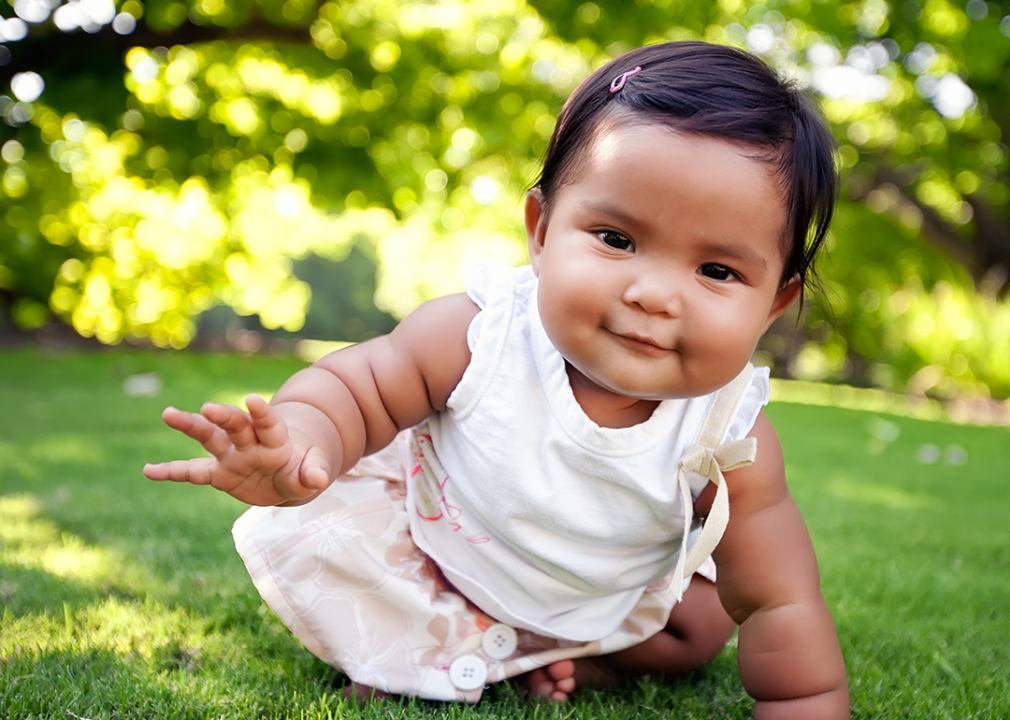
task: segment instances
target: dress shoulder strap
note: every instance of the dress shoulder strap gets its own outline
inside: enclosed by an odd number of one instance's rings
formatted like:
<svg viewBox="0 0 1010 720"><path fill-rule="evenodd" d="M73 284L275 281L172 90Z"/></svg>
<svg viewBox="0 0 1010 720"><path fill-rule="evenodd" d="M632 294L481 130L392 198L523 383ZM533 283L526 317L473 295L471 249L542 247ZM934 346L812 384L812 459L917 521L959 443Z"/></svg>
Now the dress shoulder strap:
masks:
<svg viewBox="0 0 1010 720"><path fill-rule="evenodd" d="M678 471L678 482L684 509L684 528L678 560L669 589L682 599L684 580L696 571L719 543L728 524L729 516L728 494L723 473L752 463L756 457L757 442L754 437L722 444L740 401L747 389L754 371L754 366L749 363L737 377L717 392L706 414L696 443L687 449L680 461ZM711 509L698 540L687 550L687 540L693 518L693 503L687 478L687 472L696 472L706 477L718 487Z"/></svg>
<svg viewBox="0 0 1010 720"><path fill-rule="evenodd" d="M697 445L714 448L719 445L729 429L740 401L748 388L755 369L749 362L737 377L717 392L703 422L697 441Z"/></svg>

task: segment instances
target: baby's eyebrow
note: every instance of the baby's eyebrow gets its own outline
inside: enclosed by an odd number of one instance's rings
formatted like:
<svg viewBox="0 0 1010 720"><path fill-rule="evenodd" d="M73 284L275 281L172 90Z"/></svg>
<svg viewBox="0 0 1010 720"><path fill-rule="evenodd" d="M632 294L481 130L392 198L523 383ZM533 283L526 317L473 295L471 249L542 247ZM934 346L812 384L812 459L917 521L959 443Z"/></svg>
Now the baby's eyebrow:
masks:
<svg viewBox="0 0 1010 720"><path fill-rule="evenodd" d="M766 270L768 266L766 260L761 254L751 251L749 248L728 246L717 243L711 243L708 247L713 253L727 256L738 259L744 262L757 267L762 270Z"/></svg>
<svg viewBox="0 0 1010 720"><path fill-rule="evenodd" d="M639 226L640 228L643 224L639 219L623 210L620 206L612 204L606 201L596 200L580 200L577 204L585 209L608 215L620 221L625 224Z"/></svg>

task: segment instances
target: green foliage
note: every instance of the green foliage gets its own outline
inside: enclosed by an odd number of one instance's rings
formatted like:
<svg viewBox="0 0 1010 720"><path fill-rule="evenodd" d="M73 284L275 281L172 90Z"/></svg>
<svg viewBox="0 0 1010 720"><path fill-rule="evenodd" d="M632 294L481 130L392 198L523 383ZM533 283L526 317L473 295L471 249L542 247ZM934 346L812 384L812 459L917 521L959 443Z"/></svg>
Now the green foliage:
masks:
<svg viewBox="0 0 1010 720"><path fill-rule="evenodd" d="M400 700L358 708L337 699L345 679L309 654L259 599L231 542L229 528L243 507L227 496L207 488L146 481L140 471L144 462L189 456L194 444L161 425L158 415L165 403L192 410L207 398L232 403L251 392L269 393L304 364L281 358L122 350L63 353L38 348L0 352L0 565L0 718L65 718L465 718L475 720L748 718L753 708L739 681L732 644L704 671L679 680L645 679L623 690L581 692L563 707L526 700L517 684L495 685L477 707ZM1010 717L1010 616L1004 610L1010 586L1010 533L1004 516L1010 493L1005 481L1010 455L1007 428L963 426L835 408L773 402L768 412L782 439L792 492L807 521L819 556L824 591L834 616L848 666L854 718L909 717ZM132 376L151 373L162 383L159 396L126 395L123 384ZM937 446L940 461L924 465L917 460L924 446Z"/></svg>
<svg viewBox="0 0 1010 720"><path fill-rule="evenodd" d="M815 299L803 322L810 332L786 354L765 348L796 376L846 379L934 393L1010 393L1005 290L1010 258L1008 155L1001 124L1010 114L1010 79L1001 71L1010 55L1010 21L995 3L770 0L599 2L496 0L491 2L376 0L313 3L272 0L126 0L118 11L140 22L133 35L61 33L48 22L34 25L26 39L10 45L13 61L0 74L34 70L44 75L48 89L35 101L0 100L5 119L0 208L0 297L21 326L40 325L51 312L106 343L132 336L179 348L193 340L196 317L218 303L258 318L265 328L300 329L312 291L290 262L314 255L341 262L355 246L378 265L377 305L399 318L426 298L460 288L459 266L483 257L518 263L524 256L519 208L563 100L592 68L633 45L672 39L701 39L747 46L818 92L840 144L838 158L845 180L832 264L825 265L826 299Z"/></svg>
<svg viewBox="0 0 1010 720"><path fill-rule="evenodd" d="M829 288L824 302L813 307L808 319L812 340L800 352L798 362L811 362L811 355L816 352L815 366L805 374L819 379L831 374L830 362L835 362L835 372L865 377L876 386L919 395L928 394L949 400L958 395L971 397L1010 396L1010 303L999 300L990 285L976 289L964 266L953 265L937 248L925 244L893 218L875 213L862 204L844 203L839 210L834 230L837 239L824 269ZM905 237L905 244L885 243L887 237ZM861 364L857 371L850 366L854 361Z"/></svg>

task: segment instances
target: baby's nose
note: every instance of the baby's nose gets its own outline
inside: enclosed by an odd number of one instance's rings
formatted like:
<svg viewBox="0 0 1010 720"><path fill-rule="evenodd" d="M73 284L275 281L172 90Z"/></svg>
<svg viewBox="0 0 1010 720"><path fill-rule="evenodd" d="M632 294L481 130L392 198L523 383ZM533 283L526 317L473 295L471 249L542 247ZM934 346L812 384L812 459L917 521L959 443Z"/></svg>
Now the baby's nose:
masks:
<svg viewBox="0 0 1010 720"><path fill-rule="evenodd" d="M652 314L662 314L672 316L679 316L682 309L682 296L678 283L671 281L668 277L651 275L646 277L640 277L630 284L624 294L624 301L629 304L636 305L646 312Z"/></svg>

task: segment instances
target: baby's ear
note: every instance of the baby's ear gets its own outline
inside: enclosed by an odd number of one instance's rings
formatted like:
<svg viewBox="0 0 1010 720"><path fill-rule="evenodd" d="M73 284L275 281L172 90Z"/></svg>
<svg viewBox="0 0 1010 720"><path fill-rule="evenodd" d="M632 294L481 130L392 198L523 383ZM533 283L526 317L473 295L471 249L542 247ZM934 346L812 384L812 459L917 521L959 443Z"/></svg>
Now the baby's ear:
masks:
<svg viewBox="0 0 1010 720"><path fill-rule="evenodd" d="M803 287L802 281L797 274L778 290L778 291L773 301L763 332L768 330L771 324L787 310L788 310L799 297Z"/></svg>
<svg viewBox="0 0 1010 720"><path fill-rule="evenodd" d="M540 259L543 251L546 228L546 215L544 205L544 197L542 191L538 188L533 188L526 194L525 211L525 224L528 246L528 250L531 266L535 274L539 275Z"/></svg>

